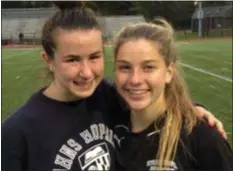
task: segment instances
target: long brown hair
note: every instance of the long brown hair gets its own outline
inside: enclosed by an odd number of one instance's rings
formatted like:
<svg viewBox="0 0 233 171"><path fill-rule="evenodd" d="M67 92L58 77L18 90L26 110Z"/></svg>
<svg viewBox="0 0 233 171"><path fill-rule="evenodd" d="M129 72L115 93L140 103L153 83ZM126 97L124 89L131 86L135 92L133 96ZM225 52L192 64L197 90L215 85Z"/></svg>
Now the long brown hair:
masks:
<svg viewBox="0 0 233 171"><path fill-rule="evenodd" d="M177 54L175 49L174 32L172 26L165 20L161 18L154 19L154 23L140 23L126 26L121 30L117 36L115 44L114 53L116 58L120 47L125 43L132 40L143 39L148 40L155 43L159 45L160 53L163 57L167 66L171 63L175 63L175 70L172 79L170 83L166 85L165 90L166 114L163 127L160 129L161 134L159 142L159 148L155 158L159 160L159 166L161 169L168 164L168 161L174 160L180 136L181 129L183 124L189 134L197 121L197 115L194 113L196 112L194 108L186 87L180 68L177 65ZM156 128L159 120L165 115L161 115L154 123Z"/></svg>

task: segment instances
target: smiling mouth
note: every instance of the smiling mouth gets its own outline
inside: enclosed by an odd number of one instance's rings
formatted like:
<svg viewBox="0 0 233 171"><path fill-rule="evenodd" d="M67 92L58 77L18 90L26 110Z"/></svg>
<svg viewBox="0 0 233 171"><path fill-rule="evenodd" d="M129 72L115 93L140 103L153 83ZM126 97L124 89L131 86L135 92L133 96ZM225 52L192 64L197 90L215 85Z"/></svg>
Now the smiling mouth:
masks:
<svg viewBox="0 0 233 171"><path fill-rule="evenodd" d="M82 88L87 89L91 88L91 87L93 83L93 81L86 82L82 82L74 81L74 84Z"/></svg>
<svg viewBox="0 0 233 171"><path fill-rule="evenodd" d="M134 100L141 100L143 97L144 99L144 97L149 91L149 89L125 89L125 90L130 98Z"/></svg>
<svg viewBox="0 0 233 171"><path fill-rule="evenodd" d="M145 93L149 91L147 90L134 90L128 89L125 91L127 91L131 94L136 95L140 95Z"/></svg>

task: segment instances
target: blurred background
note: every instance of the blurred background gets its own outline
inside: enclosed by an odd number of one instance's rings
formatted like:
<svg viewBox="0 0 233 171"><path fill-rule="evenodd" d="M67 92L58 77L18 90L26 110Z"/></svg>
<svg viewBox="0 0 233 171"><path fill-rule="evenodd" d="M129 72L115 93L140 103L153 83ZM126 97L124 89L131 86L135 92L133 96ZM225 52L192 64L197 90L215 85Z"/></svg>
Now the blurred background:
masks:
<svg viewBox="0 0 233 171"><path fill-rule="evenodd" d="M114 79L113 63L114 59L113 54L112 41L117 32L126 24L141 22L151 22L155 16L159 16L163 17L169 21L175 29L175 33L176 43L180 59L180 64L184 72L184 76L187 83L193 100L204 105L210 111L219 119L223 122L226 131L228 135L229 141L232 145L232 1L199 1L195 2L191 1L183 1L179 2L175 1L123 1L82 1L82 5L90 8L95 11L104 33L105 49L105 76L109 78ZM1 1L2 27L1 35L2 45L2 53L1 59L2 65L2 82L1 87L2 95L2 106L1 110L2 122L23 104L31 95L35 91L48 84L50 80L45 77L46 67L41 58L41 47L40 40L42 27L47 18L57 11L50 1Z"/></svg>
<svg viewBox="0 0 233 171"><path fill-rule="evenodd" d="M124 25L128 23L133 23L143 21L150 21L157 16L161 16L167 19L173 26L176 30L177 39L187 39L201 37L224 37L232 35L232 1L203 1L198 2L190 1L176 1L172 2L166 1L145 1L147 2L139 1L82 1L83 5L90 8L96 12L99 21L105 34L104 35L105 41L110 41L118 30ZM41 30L43 24L47 17L53 14L56 10L50 1L1 1L2 13L2 44L18 43L22 43L20 40L20 34L23 35L23 43L32 43L37 44L40 42ZM201 34L197 32L199 28L198 24L201 20L201 29L200 27Z"/></svg>

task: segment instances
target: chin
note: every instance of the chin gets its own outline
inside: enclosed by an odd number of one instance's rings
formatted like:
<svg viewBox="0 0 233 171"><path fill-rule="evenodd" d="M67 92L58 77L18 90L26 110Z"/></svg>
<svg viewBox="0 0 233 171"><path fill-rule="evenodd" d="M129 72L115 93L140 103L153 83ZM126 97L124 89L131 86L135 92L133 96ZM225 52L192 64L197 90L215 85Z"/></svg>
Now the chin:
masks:
<svg viewBox="0 0 233 171"><path fill-rule="evenodd" d="M94 92L95 88L91 88L91 89L83 91L76 91L74 94L78 97L83 98L87 98L91 96Z"/></svg>
<svg viewBox="0 0 233 171"><path fill-rule="evenodd" d="M150 105L146 102L129 102L128 104L131 110L135 110L138 111L143 110L149 106Z"/></svg>
<svg viewBox="0 0 233 171"><path fill-rule="evenodd" d="M90 97L94 92L96 87L94 86L90 87L90 88L86 90L74 88L75 89L71 90L73 95L76 97L83 99L86 98Z"/></svg>
<svg viewBox="0 0 233 171"><path fill-rule="evenodd" d="M84 99L89 97L94 93L88 92L76 92L72 94L79 99Z"/></svg>

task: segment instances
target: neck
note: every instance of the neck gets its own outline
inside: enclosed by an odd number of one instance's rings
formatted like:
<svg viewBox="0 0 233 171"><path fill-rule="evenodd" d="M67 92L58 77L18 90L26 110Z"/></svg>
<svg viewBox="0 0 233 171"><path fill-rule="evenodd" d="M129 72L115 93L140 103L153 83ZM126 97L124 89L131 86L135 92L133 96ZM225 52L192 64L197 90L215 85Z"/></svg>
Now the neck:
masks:
<svg viewBox="0 0 233 171"><path fill-rule="evenodd" d="M63 88L62 87L60 84L56 83L56 81L54 81L44 90L43 94L52 99L54 99L58 101L62 101L66 102L71 101L78 100L78 98L73 96L71 96L73 95Z"/></svg>
<svg viewBox="0 0 233 171"><path fill-rule="evenodd" d="M144 109L139 111L133 110L131 110L131 118L132 132L140 132L144 130L150 125L154 122L162 115L163 115L166 109L166 105L165 100L163 95L162 95L153 103L148 107Z"/></svg>

